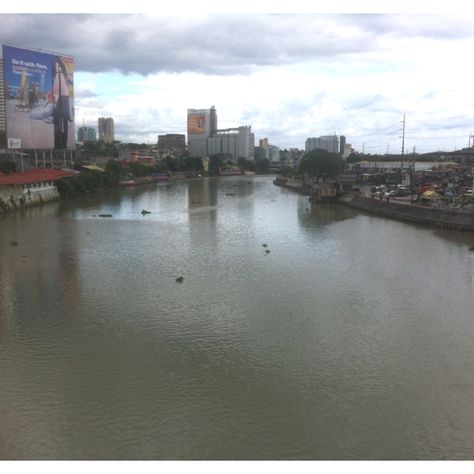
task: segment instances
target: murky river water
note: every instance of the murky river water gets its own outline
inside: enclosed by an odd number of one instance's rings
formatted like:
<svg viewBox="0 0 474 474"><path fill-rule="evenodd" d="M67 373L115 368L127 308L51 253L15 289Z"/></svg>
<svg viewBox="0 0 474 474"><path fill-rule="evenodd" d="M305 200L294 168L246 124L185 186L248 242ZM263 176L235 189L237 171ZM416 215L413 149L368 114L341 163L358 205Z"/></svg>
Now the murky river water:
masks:
<svg viewBox="0 0 474 474"><path fill-rule="evenodd" d="M38 207L0 219L0 459L474 459L474 253L467 250L474 242L473 234L438 231L368 215L340 206L310 205L307 198L274 186L268 177L231 177L117 190L81 199ZM112 218L93 217L110 213Z"/></svg>

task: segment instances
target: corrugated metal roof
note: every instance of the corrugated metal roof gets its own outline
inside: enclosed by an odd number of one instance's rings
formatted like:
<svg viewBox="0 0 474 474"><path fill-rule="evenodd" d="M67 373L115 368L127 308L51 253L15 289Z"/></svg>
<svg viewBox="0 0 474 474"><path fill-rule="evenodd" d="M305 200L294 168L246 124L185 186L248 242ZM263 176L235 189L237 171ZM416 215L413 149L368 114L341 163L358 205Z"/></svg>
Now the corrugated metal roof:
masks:
<svg viewBox="0 0 474 474"><path fill-rule="evenodd" d="M75 175L77 173L58 169L49 169L34 169L23 172L18 172L7 174L0 174L0 186L29 184L48 181L56 181L64 177Z"/></svg>
<svg viewBox="0 0 474 474"><path fill-rule="evenodd" d="M104 172L105 170L102 168L98 166L94 165L82 165L82 168L89 170L94 171Z"/></svg>

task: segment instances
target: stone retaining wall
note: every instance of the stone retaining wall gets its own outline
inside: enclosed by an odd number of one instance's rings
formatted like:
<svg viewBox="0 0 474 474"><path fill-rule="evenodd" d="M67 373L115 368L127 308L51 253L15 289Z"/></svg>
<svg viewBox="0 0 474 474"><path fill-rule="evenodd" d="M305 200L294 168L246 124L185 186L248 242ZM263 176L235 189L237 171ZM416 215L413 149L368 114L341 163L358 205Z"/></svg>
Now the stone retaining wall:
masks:
<svg viewBox="0 0 474 474"><path fill-rule="evenodd" d="M56 200L59 198L59 193L55 185L44 186L24 189L23 186L0 186L0 214L32 206L39 204Z"/></svg>
<svg viewBox="0 0 474 474"><path fill-rule="evenodd" d="M465 212L439 208L424 207L419 205L403 204L392 201L389 202L360 196L352 196L346 195L341 198L339 202L355 208L393 218L427 225L453 229L474 231L474 212Z"/></svg>

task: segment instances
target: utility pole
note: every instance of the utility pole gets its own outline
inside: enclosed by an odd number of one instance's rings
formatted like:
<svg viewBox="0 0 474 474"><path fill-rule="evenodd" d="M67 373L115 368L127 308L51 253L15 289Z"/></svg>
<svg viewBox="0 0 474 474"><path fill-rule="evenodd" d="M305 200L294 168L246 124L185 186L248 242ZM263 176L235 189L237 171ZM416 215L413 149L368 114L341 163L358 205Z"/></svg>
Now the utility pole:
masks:
<svg viewBox="0 0 474 474"><path fill-rule="evenodd" d="M403 170L404 158L404 150L405 132L405 115L404 113L402 124L403 124L402 129L402 136L399 138L402 138L402 142L401 159L401 166Z"/></svg>

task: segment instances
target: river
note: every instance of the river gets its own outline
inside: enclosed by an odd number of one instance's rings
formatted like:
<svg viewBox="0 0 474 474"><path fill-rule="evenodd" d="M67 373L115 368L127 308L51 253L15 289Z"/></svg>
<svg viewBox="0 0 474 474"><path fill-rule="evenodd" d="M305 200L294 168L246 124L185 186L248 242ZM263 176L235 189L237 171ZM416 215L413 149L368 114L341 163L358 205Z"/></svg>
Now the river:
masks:
<svg viewBox="0 0 474 474"><path fill-rule="evenodd" d="M369 215L338 205L309 204L308 198L273 185L271 176L213 178L106 191L92 196L44 205L4 217L0 222L0 459L422 459L473 459L474 453L474 253L467 249L474 244L474 234L440 231Z"/></svg>

